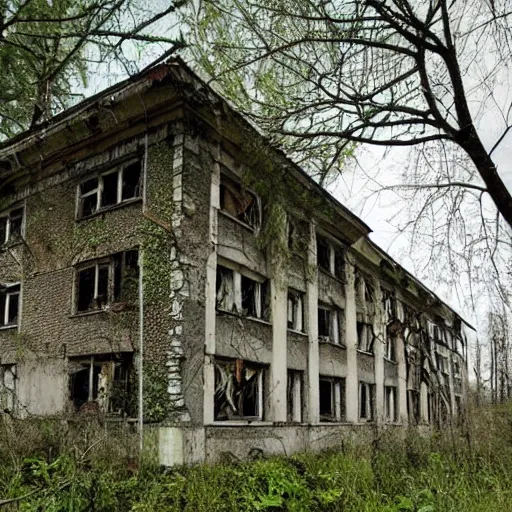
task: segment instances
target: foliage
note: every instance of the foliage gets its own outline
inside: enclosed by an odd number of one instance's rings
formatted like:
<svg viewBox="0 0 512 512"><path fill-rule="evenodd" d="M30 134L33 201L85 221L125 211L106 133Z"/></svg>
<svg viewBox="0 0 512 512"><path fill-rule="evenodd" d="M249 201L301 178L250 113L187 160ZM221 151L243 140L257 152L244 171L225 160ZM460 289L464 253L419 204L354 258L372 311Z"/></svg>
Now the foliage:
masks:
<svg viewBox="0 0 512 512"><path fill-rule="evenodd" d="M126 444L118 435L110 440L111 446L118 445L116 456L105 442L99 443L83 433L74 437L48 424L42 424L31 438L23 428L23 446L6 445L11 439L4 424L0 433L0 454L4 463L0 469L1 500L17 500L5 508L20 506L20 510L79 511L227 511L323 511L446 512L464 510L471 512L512 510L512 446L510 439L511 405L481 409L468 425L471 443L454 431L422 437L414 429L404 437L388 431L378 434L370 445L341 444L339 449L317 454L306 453L288 457L266 457L251 461L164 470L148 464L135 469L126 452L119 451ZM101 429L95 434L101 436Z"/></svg>
<svg viewBox="0 0 512 512"><path fill-rule="evenodd" d="M87 74L92 65L116 63L127 72L133 72L137 69L128 55L139 46L139 58L143 49L140 45L147 47L154 45L170 53L183 44L180 38L171 38L163 29L160 36L154 34L158 22L163 21L181 5L182 1L157 2L149 12L141 0L0 0L0 63L2 71L0 78L0 137L8 137L38 122L45 121L55 113L71 105L80 95L76 89L87 85Z"/></svg>

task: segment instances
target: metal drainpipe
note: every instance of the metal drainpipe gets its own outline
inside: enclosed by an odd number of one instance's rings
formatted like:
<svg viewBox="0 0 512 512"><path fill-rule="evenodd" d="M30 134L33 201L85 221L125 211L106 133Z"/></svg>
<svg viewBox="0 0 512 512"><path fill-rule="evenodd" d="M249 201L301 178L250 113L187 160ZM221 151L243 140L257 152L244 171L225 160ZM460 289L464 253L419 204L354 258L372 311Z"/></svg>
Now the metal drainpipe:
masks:
<svg viewBox="0 0 512 512"><path fill-rule="evenodd" d="M140 453L142 454L144 445L143 422L144 415L143 404L143 389L144 383L143 372L144 350L144 304L143 281L143 249L139 247L139 435ZM142 197L142 213L144 216L146 205L146 189L147 173L148 151L148 133L146 128L144 147Z"/></svg>

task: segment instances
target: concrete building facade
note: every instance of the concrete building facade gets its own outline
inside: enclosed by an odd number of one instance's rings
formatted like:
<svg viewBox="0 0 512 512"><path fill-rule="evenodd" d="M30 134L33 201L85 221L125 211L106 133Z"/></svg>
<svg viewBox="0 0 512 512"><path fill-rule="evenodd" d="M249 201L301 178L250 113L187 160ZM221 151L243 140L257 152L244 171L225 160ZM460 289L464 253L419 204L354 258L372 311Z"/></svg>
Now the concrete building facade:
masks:
<svg viewBox="0 0 512 512"><path fill-rule="evenodd" d="M157 436L160 461L167 465L218 460L226 451L243 458L252 451L285 452L325 448L356 432L383 425L432 425L454 420L462 412L466 385L466 324L456 313L368 239L370 228L322 189L177 59L157 66L90 99L0 146L0 392L3 413L16 416L85 417L84 412L130 421Z"/></svg>

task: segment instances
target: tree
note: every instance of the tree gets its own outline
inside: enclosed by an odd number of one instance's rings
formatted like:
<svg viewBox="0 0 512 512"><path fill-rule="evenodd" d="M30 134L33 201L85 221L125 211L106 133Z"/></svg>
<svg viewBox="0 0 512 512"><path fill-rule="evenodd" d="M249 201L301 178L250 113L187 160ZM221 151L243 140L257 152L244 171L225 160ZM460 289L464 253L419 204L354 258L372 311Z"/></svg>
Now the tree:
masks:
<svg viewBox="0 0 512 512"><path fill-rule="evenodd" d="M160 45L160 51L168 55L183 45L182 38L169 36L165 30L169 24L169 17L183 4L183 0L163 0L152 5L152 9L147 9L141 0L0 0L0 136L9 137L19 131L46 120L57 111L69 106L80 94L76 94L79 84L86 84L87 72L92 64L114 62L124 67L126 72L131 73L136 70L131 64L129 53L139 49L136 45ZM163 35L153 35L157 30Z"/></svg>
<svg viewBox="0 0 512 512"><path fill-rule="evenodd" d="M460 148L467 154L476 172L472 181L457 181L420 183L420 187L463 189L489 195L508 225L512 225L512 197L504 185L493 160L495 150L503 142L511 127L512 103L500 106L502 130L490 149L484 145L477 129L482 104L495 99L495 87L507 81L512 35L511 12L508 0L481 1L415 0L299 0L203 0L195 16L196 56L209 74L222 85L225 93L248 115L255 120L322 179L340 166L355 144L365 143L389 146L423 145L439 142Z"/></svg>

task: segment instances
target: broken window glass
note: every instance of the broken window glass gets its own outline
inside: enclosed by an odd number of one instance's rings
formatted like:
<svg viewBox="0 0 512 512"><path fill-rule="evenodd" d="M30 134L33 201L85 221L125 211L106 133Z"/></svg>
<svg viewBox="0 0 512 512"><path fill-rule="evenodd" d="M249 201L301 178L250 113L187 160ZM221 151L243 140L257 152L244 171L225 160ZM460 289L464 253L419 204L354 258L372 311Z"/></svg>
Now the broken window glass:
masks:
<svg viewBox="0 0 512 512"><path fill-rule="evenodd" d="M107 172L95 178L89 179L79 185L79 205L78 214L79 218L91 215L100 210L114 206L122 202L137 198L141 196L141 160L129 163L119 167L112 171Z"/></svg>
<svg viewBox="0 0 512 512"><path fill-rule="evenodd" d="M365 352L372 353L373 351L374 336L373 333L373 325L361 322L357 322L356 327L357 325L358 349Z"/></svg>
<svg viewBox="0 0 512 512"><path fill-rule="evenodd" d="M331 273L330 256L331 248L329 242L323 237L317 234L317 259L319 268Z"/></svg>
<svg viewBox="0 0 512 512"><path fill-rule="evenodd" d="M138 250L131 250L118 253L106 259L81 269L77 270L76 309L77 313L103 309L108 305L120 300L133 303L137 300L138 284Z"/></svg>
<svg viewBox="0 0 512 512"><path fill-rule="evenodd" d="M220 206L221 210L240 221L254 228L260 227L260 211L258 199L254 194L243 188L241 184L222 174L220 186Z"/></svg>
<svg viewBox="0 0 512 512"><path fill-rule="evenodd" d="M287 416L288 422L296 422L300 423L302 420L302 406L303 372L291 370L288 370L287 387Z"/></svg>
<svg viewBox="0 0 512 512"><path fill-rule="evenodd" d="M216 307L218 309L230 312L236 311L234 280L234 271L230 269L217 265L216 288Z"/></svg>
<svg viewBox="0 0 512 512"><path fill-rule="evenodd" d="M294 330L300 332L304 332L304 294L300 292L293 290L289 290L288 295L288 314L287 325L289 329Z"/></svg>
<svg viewBox="0 0 512 512"><path fill-rule="evenodd" d="M242 302L242 315L261 319L263 316L263 305L262 284L242 275L241 280Z"/></svg>
<svg viewBox="0 0 512 512"><path fill-rule="evenodd" d="M360 420L371 421L373 420L374 408L374 391L375 385L364 382L360 382L359 387L359 414Z"/></svg>
<svg viewBox="0 0 512 512"><path fill-rule="evenodd" d="M20 284L11 285L0 287L0 327L5 327L16 326L18 323L19 306L20 290Z"/></svg>
<svg viewBox="0 0 512 512"><path fill-rule="evenodd" d="M130 164L123 168L122 181L122 202L130 199L136 198L141 196L141 161L137 161Z"/></svg>
<svg viewBox="0 0 512 512"><path fill-rule="evenodd" d="M132 367L132 355L127 353L122 355L101 355L83 359L69 359L69 382L70 398L76 411L83 409L88 404L99 412L115 414L130 414L130 374Z"/></svg>
<svg viewBox="0 0 512 512"><path fill-rule="evenodd" d="M393 386L385 386L384 390L385 396L385 417L388 422L394 423L398 420L397 407L397 388Z"/></svg>
<svg viewBox="0 0 512 512"><path fill-rule="evenodd" d="M237 360L215 360L215 380L214 413L215 421L223 421L236 419L259 420L263 419L263 368L238 358Z"/></svg>

